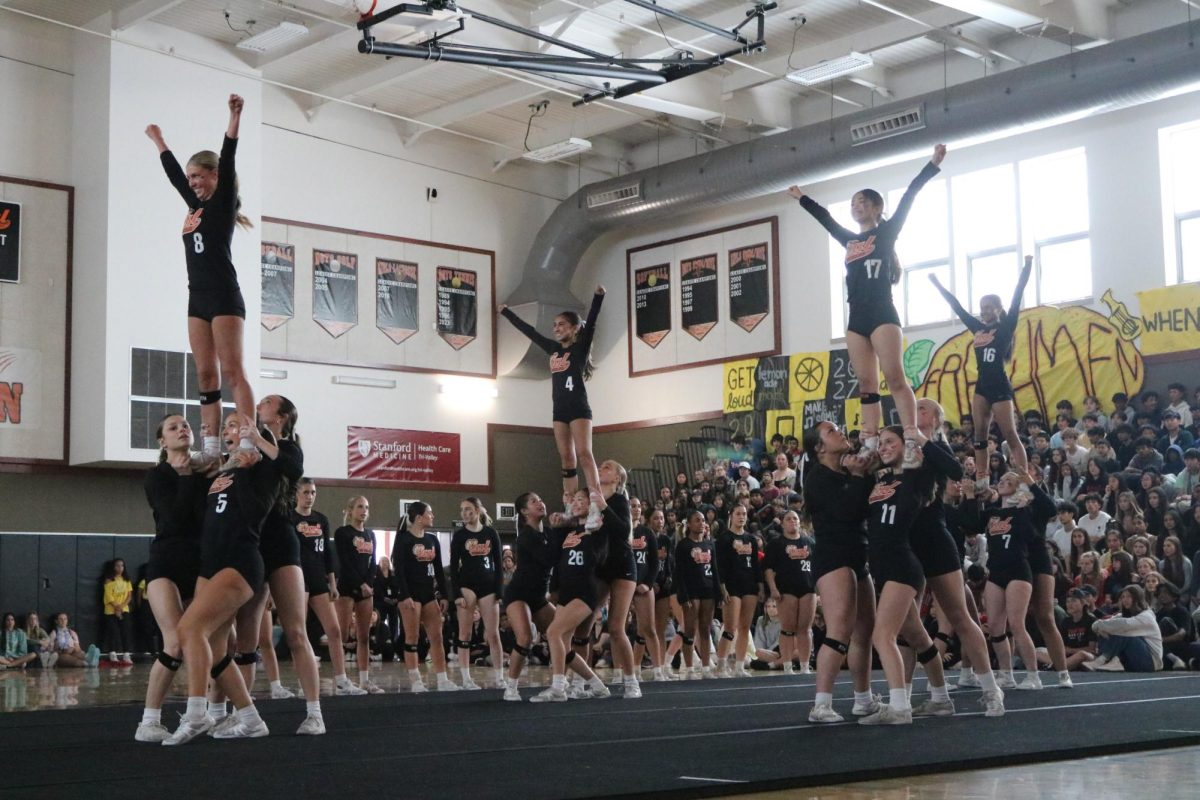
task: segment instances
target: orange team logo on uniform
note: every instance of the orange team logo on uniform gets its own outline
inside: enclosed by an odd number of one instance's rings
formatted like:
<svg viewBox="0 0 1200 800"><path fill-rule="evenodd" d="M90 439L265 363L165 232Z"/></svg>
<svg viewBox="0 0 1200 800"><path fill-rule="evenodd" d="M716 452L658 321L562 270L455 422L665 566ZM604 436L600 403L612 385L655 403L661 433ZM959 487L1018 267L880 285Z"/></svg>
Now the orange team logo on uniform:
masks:
<svg viewBox="0 0 1200 800"><path fill-rule="evenodd" d="M709 564L712 559L712 553L710 551L697 547L691 549L691 554L695 563L700 564Z"/></svg>
<svg viewBox="0 0 1200 800"><path fill-rule="evenodd" d="M374 543L360 536L355 536L352 541L353 544L357 553L362 554L373 554L374 550Z"/></svg>
<svg viewBox="0 0 1200 800"><path fill-rule="evenodd" d="M571 549L579 545L583 540L583 534L576 531L567 535L563 542L563 549Z"/></svg>
<svg viewBox="0 0 1200 800"><path fill-rule="evenodd" d="M305 522L299 522L296 527L298 533L307 538L312 538L321 537L323 533L323 529L320 525L312 524Z"/></svg>
<svg viewBox="0 0 1200 800"><path fill-rule="evenodd" d="M849 263L865 257L871 254L875 251L875 236L873 235L862 241L852 241L847 244L845 262Z"/></svg>
<svg viewBox="0 0 1200 800"><path fill-rule="evenodd" d="M221 473L214 481L211 485L208 494L214 494L219 493L224 491L233 484L233 475L229 473Z"/></svg>
<svg viewBox="0 0 1200 800"><path fill-rule="evenodd" d="M739 540L734 542L734 551L739 555L752 555L754 552L754 546L752 543Z"/></svg>
<svg viewBox="0 0 1200 800"><path fill-rule="evenodd" d="M492 546L492 541L484 541L482 542L472 539L467 541L466 549L468 554L472 556L486 556L491 554Z"/></svg>
<svg viewBox="0 0 1200 800"><path fill-rule="evenodd" d="M988 522L987 531L989 535L999 535L1010 534L1012 527L1012 522L1011 518L992 517Z"/></svg>
<svg viewBox="0 0 1200 800"><path fill-rule="evenodd" d="M801 546L789 545L785 548L785 552L790 559L797 560L802 560L810 558L809 546L805 545Z"/></svg>
<svg viewBox="0 0 1200 800"><path fill-rule="evenodd" d="M898 479L890 482L876 484L869 497L869 503L871 504L889 499L895 494L901 482Z"/></svg>
<svg viewBox="0 0 1200 800"><path fill-rule="evenodd" d="M974 334L973 343L973 347L978 348L986 347L992 344L995 338L995 330L980 330Z"/></svg>
<svg viewBox="0 0 1200 800"><path fill-rule="evenodd" d="M631 540L631 547L636 550L645 550L648 544L647 539L644 535L642 536Z"/></svg>
<svg viewBox="0 0 1200 800"><path fill-rule="evenodd" d="M412 552L417 561L422 562L430 562L434 560L436 556L436 549L428 547L422 544L417 544L412 547Z"/></svg>
<svg viewBox="0 0 1200 800"><path fill-rule="evenodd" d="M555 354L550 357L549 365L551 373L557 373L569 370L571 365L569 352L562 355Z"/></svg>
<svg viewBox="0 0 1200 800"><path fill-rule="evenodd" d="M185 218L183 229L184 234L192 233L199 227L204 208L198 208L193 211L190 211Z"/></svg>
<svg viewBox="0 0 1200 800"><path fill-rule="evenodd" d="M11 227L12 222L10 218L10 209L4 209L0 214L0 230L6 230Z"/></svg>

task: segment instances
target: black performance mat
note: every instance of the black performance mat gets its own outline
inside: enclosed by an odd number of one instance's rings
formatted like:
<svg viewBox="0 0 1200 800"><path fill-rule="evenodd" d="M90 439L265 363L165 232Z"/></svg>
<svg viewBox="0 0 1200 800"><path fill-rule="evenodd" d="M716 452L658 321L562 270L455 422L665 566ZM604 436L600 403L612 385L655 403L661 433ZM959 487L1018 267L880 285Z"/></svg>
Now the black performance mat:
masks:
<svg viewBox="0 0 1200 800"><path fill-rule="evenodd" d="M1040 692L1008 691L1005 718L983 718L976 691L954 692L957 716L916 720L913 726L809 725L806 720L814 692L812 677L770 677L643 684L643 700L607 699L542 705L501 702L498 692L322 698L328 735L310 738L292 735L304 715L301 701L261 701L259 706L273 733L267 738L243 741L199 740L176 749L136 743L131 739L141 714L138 706L13 713L0 716L0 750L7 765L1 793L5 799L101 796L123 782L147 788L155 797L333 797L374 793L407 798L572 798L614 796L691 796L800 787L867 779L1000 766L1200 743L1200 673L1128 674L1079 674L1074 691L1048 687ZM843 674L835 707L849 719L850 688ZM164 721L173 729L179 705L164 708Z"/></svg>

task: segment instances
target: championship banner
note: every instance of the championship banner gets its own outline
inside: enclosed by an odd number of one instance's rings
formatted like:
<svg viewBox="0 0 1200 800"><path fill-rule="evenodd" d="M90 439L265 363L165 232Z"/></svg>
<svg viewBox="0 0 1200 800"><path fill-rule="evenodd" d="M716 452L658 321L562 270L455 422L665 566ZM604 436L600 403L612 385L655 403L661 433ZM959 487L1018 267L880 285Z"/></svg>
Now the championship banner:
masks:
<svg viewBox="0 0 1200 800"><path fill-rule="evenodd" d="M409 430L348 426L348 478L355 479L407 483L460 484L461 443L459 434Z"/></svg>
<svg viewBox="0 0 1200 800"><path fill-rule="evenodd" d="M445 267L438 267L436 272L437 292L437 333L456 351L468 345L476 338L477 327L478 284L476 272Z"/></svg>
<svg viewBox="0 0 1200 800"><path fill-rule="evenodd" d="M338 338L358 324L358 255L313 249L313 319L334 338Z"/></svg>
<svg viewBox="0 0 1200 800"><path fill-rule="evenodd" d="M661 265L634 270L636 337L654 349L670 333L671 325L670 281L670 264Z"/></svg>
<svg viewBox="0 0 1200 800"><path fill-rule="evenodd" d="M1141 353L1146 356L1200 349L1200 283L1185 284L1138 292L1141 321Z"/></svg>
<svg viewBox="0 0 1200 800"><path fill-rule="evenodd" d="M754 409L760 411L789 409L789 356L771 356L759 358L755 371Z"/></svg>
<svg viewBox="0 0 1200 800"><path fill-rule="evenodd" d="M748 332L753 331L762 320L766 318L770 308L770 272L768 268L768 245L764 243L729 251L729 275L730 315L733 322Z"/></svg>
<svg viewBox="0 0 1200 800"><path fill-rule="evenodd" d="M20 274L20 220L21 204L12 202L0 202L0 282L19 282Z"/></svg>
<svg viewBox="0 0 1200 800"><path fill-rule="evenodd" d="M755 375L759 359L745 359L732 362L726 362L723 366L724 377L723 386L723 410L726 414L753 410L755 403Z"/></svg>
<svg viewBox="0 0 1200 800"><path fill-rule="evenodd" d="M41 353L35 350L7 347L0 347L0 430L8 429L26 431L38 429L40 424L39 409L43 400L37 396L42 387Z"/></svg>
<svg viewBox="0 0 1200 800"><path fill-rule="evenodd" d="M680 261L681 288L681 315L683 330L698 340L702 340L718 322L717 271L717 253Z"/></svg>
<svg viewBox="0 0 1200 800"><path fill-rule="evenodd" d="M418 308L418 267L416 263L376 258L376 327L396 344L400 344L417 332L419 325Z"/></svg>
<svg viewBox="0 0 1200 800"><path fill-rule="evenodd" d="M261 325L268 330L274 330L286 323L294 316L294 284L295 268L294 245L263 241L261 245L261 282L262 288L261 313Z"/></svg>

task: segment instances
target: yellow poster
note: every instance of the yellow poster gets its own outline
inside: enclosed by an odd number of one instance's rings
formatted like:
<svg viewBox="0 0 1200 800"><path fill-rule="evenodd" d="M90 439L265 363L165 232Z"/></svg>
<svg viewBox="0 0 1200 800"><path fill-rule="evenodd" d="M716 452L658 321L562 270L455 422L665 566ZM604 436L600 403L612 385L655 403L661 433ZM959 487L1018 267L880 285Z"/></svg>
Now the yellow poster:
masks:
<svg viewBox="0 0 1200 800"><path fill-rule="evenodd" d="M725 363L724 368L723 395L723 413L733 413L750 411L754 409L755 375L758 359L746 359Z"/></svg>
<svg viewBox="0 0 1200 800"><path fill-rule="evenodd" d="M1200 283L1185 284L1138 292L1141 321L1141 352L1146 355L1183 352L1200 348Z"/></svg>
<svg viewBox="0 0 1200 800"><path fill-rule="evenodd" d="M794 405L789 410L765 410L765 426L764 437L768 440L777 433L783 437L794 436L800 439L803 432L801 427L803 418L803 411L802 404Z"/></svg>
<svg viewBox="0 0 1200 800"><path fill-rule="evenodd" d="M789 365L791 376L789 390L789 402L793 404L801 403L805 400L820 399L826 396L829 372L830 355L828 351L792 354L790 358Z"/></svg>

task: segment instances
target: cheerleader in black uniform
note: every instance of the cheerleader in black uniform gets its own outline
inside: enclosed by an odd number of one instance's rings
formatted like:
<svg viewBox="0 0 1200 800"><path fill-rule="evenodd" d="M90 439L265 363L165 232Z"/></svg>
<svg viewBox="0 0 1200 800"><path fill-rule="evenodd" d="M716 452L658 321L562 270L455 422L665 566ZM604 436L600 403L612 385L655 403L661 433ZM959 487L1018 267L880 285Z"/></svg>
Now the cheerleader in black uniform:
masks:
<svg viewBox="0 0 1200 800"><path fill-rule="evenodd" d="M329 521L325 515L314 510L317 488L313 478L302 477L298 484L296 496L296 505L289 520L300 545L301 561L308 607L319 621L325 633L332 666L335 695L361 695L367 692L353 684L346 675L344 652L342 648L342 629L334 606L337 596L333 548Z"/></svg>
<svg viewBox="0 0 1200 800"><path fill-rule="evenodd" d="M847 346L853 367L858 378L862 405L863 443L870 450L876 442L881 418L878 376L881 368L888 383L905 431L905 468L917 467L922 439L916 425L915 396L905 376L902 360L903 338L898 315L893 303L891 288L902 276L894 251L896 241L918 191L939 172L947 148L939 143L934 149L932 158L909 186L891 218L883 219L883 200L877 191L867 189L856 193L851 200L851 215L860 228L856 233L837 224L826 209L807 196L801 188L794 186L787 191L846 249L847 295L850 312L846 335Z"/></svg>
<svg viewBox="0 0 1200 800"><path fill-rule="evenodd" d="M681 633L685 669L691 672L692 677L697 677L702 667L704 677L716 677L710 660L712 622L717 603L724 598L718 565L715 542L706 536L707 525L702 512L694 510L688 514L685 526L685 536L675 548L675 581L676 597L683 611L684 623ZM695 643L700 661L699 667L693 663L692 648Z"/></svg>
<svg viewBox="0 0 1200 800"><path fill-rule="evenodd" d="M596 573L601 583L601 601L607 597L609 609L609 631L614 666L620 669L623 675L623 698L638 699L641 695L638 665L634 663L632 645L625 628L636 586L637 572L634 553L631 545L632 527L628 496L626 492L627 473L623 466L612 460L606 460L599 465L599 488L590 491L591 505L601 510L601 526L597 529L607 537L607 555Z"/></svg>
<svg viewBox="0 0 1200 800"><path fill-rule="evenodd" d="M532 645L534 624L541 631L546 631L554 618L555 607L546 600L550 575L558 555L544 527L547 513L545 504L536 493L526 492L518 497L515 503L518 513L518 532L516 544L517 567L504 593L504 608L513 632L515 644L509 658L509 675L503 697L504 701L521 702L518 688L519 677Z"/></svg>
<svg viewBox="0 0 1200 800"><path fill-rule="evenodd" d="M369 675L369 645L374 582L378 569L376 558L376 536L374 531L365 527L371 511L366 497L354 496L349 499L343 511L343 526L335 530L334 539L339 565L337 609L343 635L347 636L353 624L356 637L356 658L359 676L359 687L372 694L381 694L385 691L371 681Z"/></svg>
<svg viewBox="0 0 1200 800"><path fill-rule="evenodd" d="M268 729L255 708L239 670L228 668L233 660L226 652L230 630L238 610L255 595L264 581L264 568L258 538L264 519L281 496L285 480L274 462L279 450L252 425L243 425L238 434L263 448L263 452L238 450L209 487L201 546L201 565L193 601L178 622L177 631L188 670L188 709L176 731L162 743L166 745L181 745L208 731L214 723L207 714L206 687L210 676L235 705L237 723L225 730L213 733L216 738L254 738L268 735ZM235 424L237 417L231 415L228 422Z"/></svg>
<svg viewBox="0 0 1200 800"><path fill-rule="evenodd" d="M1054 501L1037 486L1033 476L1021 476L1013 471L1002 476L995 489L1001 505L984 509L981 514L987 541L989 575L984 597L988 618L989 631L1001 673L998 682L1001 688L1018 688L1012 676L1012 655L1006 633L1011 630L1014 644L1029 673L1036 673L1037 665L1033 643L1025 625L1032 589L1032 573L1029 556L1031 548L1043 546L1034 526L1038 520L1044 521L1056 513Z"/></svg>
<svg viewBox="0 0 1200 800"><path fill-rule="evenodd" d="M204 455L207 460L218 461L220 453L221 408L220 403L222 382L229 387L244 425L251 425L254 418L254 394L247 379L242 358L245 309L230 248L235 224L250 228L250 220L240 213L235 157L244 98L231 94L228 101L230 115L220 155L206 150L191 156L185 173L165 143L159 126L151 124L145 132L157 147L167 177L189 207L182 231L189 283L188 330L190 348L194 356L200 393ZM250 438L241 437L240 448L249 451L255 446Z"/></svg>
<svg viewBox="0 0 1200 800"><path fill-rule="evenodd" d="M812 625L815 613L816 599L812 568L812 556L815 544L812 538L802 533L799 515L793 509L784 513L782 521L783 534L767 544L763 567L764 578L771 598L775 600L779 609L780 633L780 651L784 674L792 674L794 661L799 660L801 674L809 674L812 643Z"/></svg>
<svg viewBox="0 0 1200 800"><path fill-rule="evenodd" d="M504 688L503 655L499 634L499 605L502 594L503 574L499 560L502 548L498 533L490 525L491 521L479 498L469 497L460 503L460 515L464 525L453 533L450 548L450 576L458 623L458 657L463 689L476 690L481 688L472 678L470 672L471 631L474 625L474 612L478 608L484 628L497 688Z"/></svg>
<svg viewBox="0 0 1200 800"><path fill-rule="evenodd" d="M604 287L597 285L586 321L582 322L575 311L565 311L555 316L553 340L541 335L505 305L500 305L499 310L513 325L550 356L550 371L552 376L553 428L561 462L564 493L573 493L579 488L578 475L581 468L588 487L594 489L601 484L592 448L592 415L584 383L592 375L591 348L596 322L605 292ZM588 523L594 530L600 523L598 506L589 509Z"/></svg>
<svg viewBox="0 0 1200 800"><path fill-rule="evenodd" d="M744 663L749 647L750 629L758 604L763 596L763 580L757 539L744 530L748 520L748 511L744 505L737 504L730 513L728 530L717 539L717 557L726 597L722 610L724 627L717 655L722 677L750 677ZM729 649L734 649L734 664L731 670Z"/></svg>
<svg viewBox="0 0 1200 800"><path fill-rule="evenodd" d="M572 637L580 627L588 628L600 604L600 591L595 571L604 560L608 540L602 530L588 531L584 524L589 505L589 497L584 491L577 491L572 497L569 516L552 514L551 545L557 556L555 570L558 588L557 603L553 619L546 632L551 658L551 684L545 690L530 698L531 702L565 702L569 697L566 672L568 666L586 685L586 692L576 695L582 698L602 698L610 696L610 691L587 664L587 660L572 649Z"/></svg>
<svg viewBox="0 0 1200 800"><path fill-rule="evenodd" d="M1032 592L1029 612L1039 631L1057 675L1057 688L1074 688L1066 660L1066 650L1055 616L1055 585L1050 554L1047 548L1045 533L1047 525L1053 514L1046 516L1035 512L1033 516L1034 537L1030 544L1029 559L1032 575ZM1015 688L1022 690L1041 690L1043 686L1040 676L1035 668L1027 671L1025 679Z"/></svg>
<svg viewBox="0 0 1200 800"><path fill-rule="evenodd" d="M630 501L632 522L634 530L631 545L633 549L637 574L633 605L637 626L633 659L636 673L640 667L645 651L649 651L655 681L666 680L663 671L663 650L655 619L657 577L660 569L657 534L643 523L642 501L634 497Z"/></svg>
<svg viewBox="0 0 1200 800"><path fill-rule="evenodd" d="M398 595L405 636L404 657L410 680L410 690L416 693L427 691L418 667L418 642L422 626L430 643L430 653L436 677L437 691L457 691L462 688L451 681L447 674L442 632L447 594L438 536L426 530L433 524L434 514L430 505L420 501L409 503L407 512L398 523L393 555L396 575L400 584Z"/></svg>
<svg viewBox="0 0 1200 800"><path fill-rule="evenodd" d="M988 448L987 435L994 417L1009 448L1009 455L1016 470L1022 474L1027 470L1024 446L1016 430L1013 389L1005 370L1005 362L1011 358L1022 298L1032 270L1032 256L1026 256L1012 301L1006 314L998 295L990 294L980 298L980 318L973 317L940 282L935 274L929 278L974 337L974 349L978 376L972 401L975 436L975 464L988 464ZM985 489L987 481L985 476L979 483Z"/></svg>
<svg viewBox="0 0 1200 800"><path fill-rule="evenodd" d="M847 658L853 679L855 702L852 712L857 717L876 713L881 706L870 690L871 640L875 614L875 591L868 572L865 519L872 480L867 475L868 457L850 454L851 446L843 431L831 422L821 422L804 433L804 448L809 461L803 481L806 508L812 521L814 535L813 572L826 626L825 635L816 660L816 701L809 715L809 722L841 722L844 718L832 709L833 684Z"/></svg>
<svg viewBox="0 0 1200 800"><path fill-rule="evenodd" d="M673 613L682 627L682 613L675 598L674 579L674 556L675 540L666 529L663 510L655 509L649 516L649 527L656 543L658 569L654 587L655 601L654 605L655 631L664 652L662 660L662 679L669 680L673 679L670 664L682 645L682 638L678 635L672 639L672 646L664 647L668 625ZM660 680L656 671L654 680Z"/></svg>
<svg viewBox="0 0 1200 800"><path fill-rule="evenodd" d="M947 524L946 510L942 498L948 482L961 480L964 473L957 459L952 462L942 459L945 468L937 480L932 501L921 510L910 531L910 544L920 563L939 610L939 621L943 621L959 636L964 656L972 666L973 685L983 687L983 694L979 702L984 706L986 716L1002 716L1004 712L1003 697L990 666L986 640L980 627L963 578L962 568L964 548L951 534ZM943 433L944 411L936 401L922 397L917 406L918 426L934 447L952 455ZM939 641L948 641L948 633L938 632ZM956 512L956 525L964 521L960 513Z"/></svg>
<svg viewBox="0 0 1200 800"><path fill-rule="evenodd" d="M147 472L144 482L145 495L153 511L156 533L150 548L146 594L162 638L162 646L150 671L142 720L135 733L135 741L160 743L171 734L161 722L162 704L183 659L176 627L194 592L200 564L200 543L208 488L212 478L192 470L191 451L194 441L190 425L183 416L169 415L160 422L156 435L160 448L158 465Z"/></svg>

